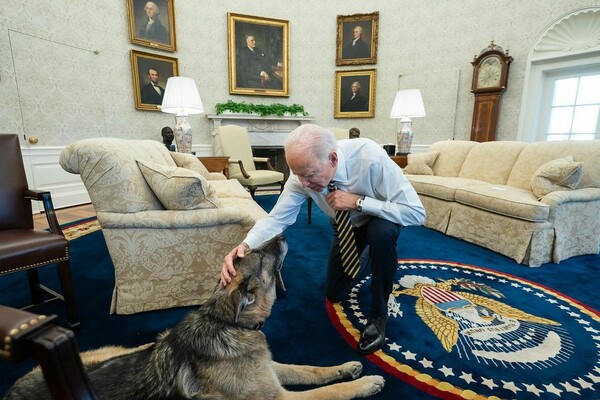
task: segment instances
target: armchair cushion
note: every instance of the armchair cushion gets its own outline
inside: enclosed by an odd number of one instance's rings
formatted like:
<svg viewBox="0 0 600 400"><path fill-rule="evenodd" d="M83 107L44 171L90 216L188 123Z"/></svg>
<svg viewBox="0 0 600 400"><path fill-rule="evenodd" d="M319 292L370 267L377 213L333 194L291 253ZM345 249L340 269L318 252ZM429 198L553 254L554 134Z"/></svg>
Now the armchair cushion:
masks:
<svg viewBox="0 0 600 400"><path fill-rule="evenodd" d="M419 154L409 154L407 158L408 162L406 167L404 168L404 172L408 174L419 175L435 175L432 168L439 153L435 151L428 152Z"/></svg>
<svg viewBox="0 0 600 400"><path fill-rule="evenodd" d="M579 185L583 176L583 163L574 161L572 156L556 159L546 163L537 169L531 179L531 186L532 190L538 199L542 198L547 194L554 191L574 189Z"/></svg>
<svg viewBox="0 0 600 400"><path fill-rule="evenodd" d="M141 160L137 160L140 169L146 181L165 208L169 210L187 210L211 208L218 208L221 206L215 191L201 174L195 171L178 167L172 167Z"/></svg>

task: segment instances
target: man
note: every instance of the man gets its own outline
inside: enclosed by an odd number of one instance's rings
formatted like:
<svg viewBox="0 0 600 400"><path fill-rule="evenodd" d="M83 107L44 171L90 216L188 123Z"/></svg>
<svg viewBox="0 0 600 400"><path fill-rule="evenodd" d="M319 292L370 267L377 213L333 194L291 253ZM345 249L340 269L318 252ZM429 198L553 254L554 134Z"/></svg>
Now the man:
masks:
<svg viewBox="0 0 600 400"><path fill-rule="evenodd" d="M266 55L256 45L256 38L252 35L246 35L246 46L240 49L238 56L238 71L237 83L239 87L260 88L267 88L271 87L275 84L271 75L271 63Z"/></svg>
<svg viewBox="0 0 600 400"><path fill-rule="evenodd" d="M159 74L157 70L149 67L147 75L150 82L141 88L141 103L148 104L152 104L161 105L163 100L164 90L158 83L159 79Z"/></svg>
<svg viewBox="0 0 600 400"><path fill-rule="evenodd" d="M168 126L164 127L163 127L161 131L161 135L163 139L163 143L169 151L176 151L176 147L173 143L174 137L174 133L172 128Z"/></svg>
<svg viewBox="0 0 600 400"><path fill-rule="evenodd" d="M295 221L302 204L308 196L327 214L335 220L335 210L349 210L358 255L368 246L368 261L359 266L361 271L370 264L372 275L372 306L367 325L361 335L357 351L363 354L373 353L384 345L387 320L387 302L392 290L397 263L397 241L402 226L423 224L425 217L425 210L413 188L400 169L377 143L365 138L336 141L332 132L316 125L307 124L296 128L288 137L284 145L287 162L292 172L276 204L268 216L258 221L241 244L232 250L224 259L221 274L221 284L226 285L234 274L233 260L244 255L284 230ZM326 288L326 297L333 302L340 302L352 288L354 278L345 271L340 253L338 236L334 235L329 254ZM336 186L336 190L327 190L331 181Z"/></svg>
<svg viewBox="0 0 600 400"><path fill-rule="evenodd" d="M143 26L139 29L138 36L143 39L160 42L160 43L169 44L169 36L168 31L162 24L158 16L160 13L158 6L153 2L147 2L144 9L146 13L146 17L144 21Z"/></svg>
<svg viewBox="0 0 600 400"><path fill-rule="evenodd" d="M356 81L351 84L351 91L352 95L342 105L340 109L341 112L351 112L368 111L368 103L367 99L361 92L361 86L360 82Z"/></svg>
<svg viewBox="0 0 600 400"><path fill-rule="evenodd" d="M365 58L370 58L370 50L369 46L362 38L363 29L362 26L355 26L353 30L353 36L352 41L345 46L342 51L342 59Z"/></svg>

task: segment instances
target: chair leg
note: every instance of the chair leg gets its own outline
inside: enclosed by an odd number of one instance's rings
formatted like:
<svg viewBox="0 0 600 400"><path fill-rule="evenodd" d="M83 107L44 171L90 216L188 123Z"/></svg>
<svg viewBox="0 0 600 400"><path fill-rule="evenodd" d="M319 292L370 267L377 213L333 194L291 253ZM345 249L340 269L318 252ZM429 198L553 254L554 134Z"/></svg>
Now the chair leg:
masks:
<svg viewBox="0 0 600 400"><path fill-rule="evenodd" d="M249 186L249 190L252 198L254 198L255 197L255 193L257 188L256 186Z"/></svg>
<svg viewBox="0 0 600 400"><path fill-rule="evenodd" d="M68 317L69 325L71 329L77 328L80 324L78 317L77 305L75 295L75 291L73 285L70 263L70 261L66 260L58 263L57 270L59 276L61 288L63 295Z"/></svg>
<svg viewBox="0 0 600 400"><path fill-rule="evenodd" d="M284 188L284 186L285 182L283 181L281 181L280 184L280 194L281 194Z"/></svg>
<svg viewBox="0 0 600 400"><path fill-rule="evenodd" d="M43 302L42 294L42 290L40 286L39 274L37 268L33 268L27 270L28 281L30 290L31 300L33 304L37 305Z"/></svg>

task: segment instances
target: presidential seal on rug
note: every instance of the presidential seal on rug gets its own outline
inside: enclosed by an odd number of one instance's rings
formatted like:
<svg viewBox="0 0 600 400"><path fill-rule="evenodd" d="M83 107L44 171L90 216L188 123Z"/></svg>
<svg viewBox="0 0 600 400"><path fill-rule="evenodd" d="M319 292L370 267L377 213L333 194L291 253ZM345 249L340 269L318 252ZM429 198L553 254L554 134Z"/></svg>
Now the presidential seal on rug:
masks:
<svg viewBox="0 0 600 400"><path fill-rule="evenodd" d="M380 392L384 385L382 376L365 376L358 378L362 371L362 363L353 361L336 366L326 367L281 364L273 361L265 336L260 329L269 315L276 296L276 285L283 260L287 251L287 245L282 237L277 237L261 248L236 261L237 276L225 287L218 285L212 296L202 307L187 314L181 322L171 330L159 336L157 342L134 349L113 348L96 350L82 356L89 377L100 399L120 400L147 399L278 399L340 400L366 397ZM35 370L19 380L7 394L6 399L50 399L41 372ZM300 392L288 391L283 385L323 385L339 380L345 381Z"/></svg>

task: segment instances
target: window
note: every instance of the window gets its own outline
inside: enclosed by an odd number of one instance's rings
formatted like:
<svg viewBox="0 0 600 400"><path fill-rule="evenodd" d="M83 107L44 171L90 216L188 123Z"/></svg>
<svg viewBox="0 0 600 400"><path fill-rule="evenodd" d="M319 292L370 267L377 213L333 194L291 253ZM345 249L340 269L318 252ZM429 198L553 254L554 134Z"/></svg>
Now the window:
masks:
<svg viewBox="0 0 600 400"><path fill-rule="evenodd" d="M571 11L554 21L539 35L528 57L517 139L530 142L552 140L579 140L600 139L600 44L596 39L600 33L600 6L592 6Z"/></svg>
<svg viewBox="0 0 600 400"><path fill-rule="evenodd" d="M599 121L600 111L600 74L580 73L572 74L556 74L550 73L545 83L551 88L548 92L546 104L541 114L545 122L545 140L592 140L600 137L600 125Z"/></svg>

